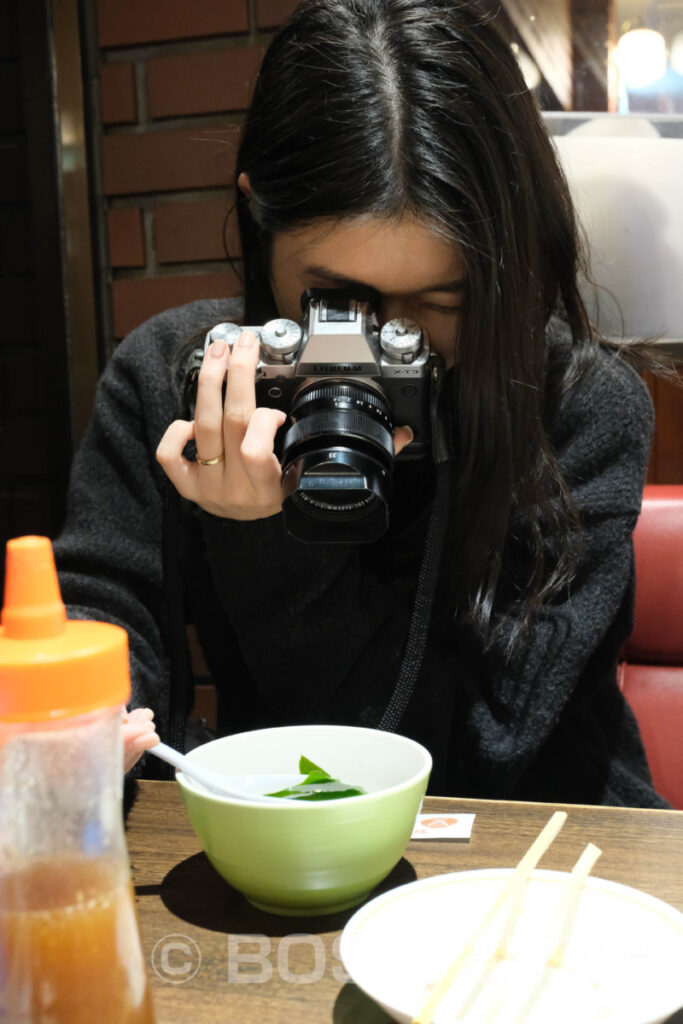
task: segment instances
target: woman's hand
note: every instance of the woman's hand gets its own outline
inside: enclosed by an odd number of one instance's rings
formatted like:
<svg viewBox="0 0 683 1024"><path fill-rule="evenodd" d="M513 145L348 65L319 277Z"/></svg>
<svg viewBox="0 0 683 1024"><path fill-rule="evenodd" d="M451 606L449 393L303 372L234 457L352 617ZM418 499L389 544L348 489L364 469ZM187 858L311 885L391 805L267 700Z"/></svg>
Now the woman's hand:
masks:
<svg viewBox="0 0 683 1024"><path fill-rule="evenodd" d="M239 520L252 520L270 516L280 511L282 500L280 483L281 469L273 450L276 432L286 419L285 412L267 407L256 407L254 379L259 353L258 339L254 332L244 331L232 349L222 340L215 340L207 348L199 375L194 423L177 419L169 426L157 449L157 459L180 494L214 515ZM182 456L183 448L192 438L197 442L197 462L191 463ZM222 395L222 385L229 365L224 406ZM211 465L202 464L201 460L209 460Z"/></svg>
<svg viewBox="0 0 683 1024"><path fill-rule="evenodd" d="M123 707L123 723L122 727L124 747L124 772L128 773L137 762L144 751L156 745L159 741L153 721L154 715L152 710L148 708L138 708L129 712Z"/></svg>
<svg viewBox="0 0 683 1024"><path fill-rule="evenodd" d="M232 349L221 339L214 340L207 348L199 375L194 422L176 420L168 427L157 448L156 457L167 475L181 495L213 515L238 520L253 520L271 516L282 510L281 467L273 451L276 432L287 419L283 411L256 405L255 375L259 354L258 338L253 331L244 331ZM396 455L412 438L410 427L397 427L394 439ZM186 444L193 439L197 442L197 462L190 462L182 456ZM226 393L223 404L222 388L228 366Z"/></svg>

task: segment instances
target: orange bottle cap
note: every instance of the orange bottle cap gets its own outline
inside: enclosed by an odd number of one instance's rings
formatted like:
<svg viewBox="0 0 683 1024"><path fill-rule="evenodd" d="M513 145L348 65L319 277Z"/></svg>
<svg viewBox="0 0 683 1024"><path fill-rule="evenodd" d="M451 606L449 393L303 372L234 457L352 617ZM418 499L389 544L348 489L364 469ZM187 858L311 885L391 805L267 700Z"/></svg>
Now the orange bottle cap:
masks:
<svg viewBox="0 0 683 1024"><path fill-rule="evenodd" d="M29 722L76 716L101 708L125 704L130 695L127 633L117 625L99 622L68 620L61 596L51 542L47 537L27 536L8 541L7 549L4 605L0 622L0 722Z"/></svg>

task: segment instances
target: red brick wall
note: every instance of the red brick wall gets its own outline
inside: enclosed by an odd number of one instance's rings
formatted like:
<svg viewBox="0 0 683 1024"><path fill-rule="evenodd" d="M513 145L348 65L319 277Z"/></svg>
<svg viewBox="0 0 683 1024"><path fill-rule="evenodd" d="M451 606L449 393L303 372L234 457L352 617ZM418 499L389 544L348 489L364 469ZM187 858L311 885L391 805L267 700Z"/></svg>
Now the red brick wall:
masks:
<svg viewBox="0 0 683 1024"><path fill-rule="evenodd" d="M238 294L240 281L224 252L226 242L231 256L240 257L234 223L225 221L234 199L228 187L232 179L237 136L263 53L273 30L296 5L292 0L118 0L96 0L95 110L100 112L94 131L99 136L101 233L105 236L111 294L108 340L119 339L148 316L193 299Z"/></svg>

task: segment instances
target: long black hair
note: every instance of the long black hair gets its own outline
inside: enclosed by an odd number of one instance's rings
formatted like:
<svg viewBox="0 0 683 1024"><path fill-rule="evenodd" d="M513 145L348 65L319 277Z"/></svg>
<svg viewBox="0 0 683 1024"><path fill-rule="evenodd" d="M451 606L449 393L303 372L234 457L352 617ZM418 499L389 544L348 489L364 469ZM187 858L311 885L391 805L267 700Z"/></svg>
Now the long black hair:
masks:
<svg viewBox="0 0 683 1024"><path fill-rule="evenodd" d="M427 224L456 246L464 260L469 287L457 344L457 369L451 383L457 445L449 547L455 606L470 617L482 635L489 636L512 522L528 553L522 578L518 580L518 623L527 624L540 604L565 590L575 570L577 515L548 437L546 326L556 312L567 322L573 343L566 383L588 364L597 343L577 286L578 272L585 269L569 190L534 98L527 88L510 47L489 13L464 0L305 0L274 38L263 61L238 151L236 170L250 175L251 197L238 192L237 209L245 276L245 323L257 323L276 312L270 281L270 248L273 235L324 218L347 218L367 214L396 218L409 216Z"/></svg>

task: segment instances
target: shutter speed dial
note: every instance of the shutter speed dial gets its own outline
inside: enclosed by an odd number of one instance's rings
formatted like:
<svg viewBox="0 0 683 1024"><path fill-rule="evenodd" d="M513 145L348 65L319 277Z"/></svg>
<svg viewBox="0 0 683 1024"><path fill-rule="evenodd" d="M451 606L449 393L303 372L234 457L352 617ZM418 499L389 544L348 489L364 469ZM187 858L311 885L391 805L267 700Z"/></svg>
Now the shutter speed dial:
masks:
<svg viewBox="0 0 683 1024"><path fill-rule="evenodd" d="M422 331L415 321L401 318L388 321L382 326L380 334L380 346L384 355L391 360L404 363L412 363L422 350Z"/></svg>

